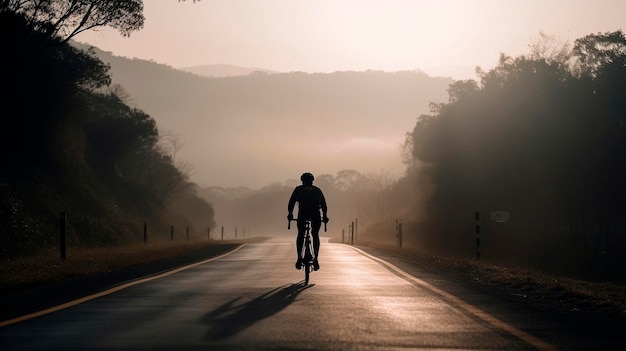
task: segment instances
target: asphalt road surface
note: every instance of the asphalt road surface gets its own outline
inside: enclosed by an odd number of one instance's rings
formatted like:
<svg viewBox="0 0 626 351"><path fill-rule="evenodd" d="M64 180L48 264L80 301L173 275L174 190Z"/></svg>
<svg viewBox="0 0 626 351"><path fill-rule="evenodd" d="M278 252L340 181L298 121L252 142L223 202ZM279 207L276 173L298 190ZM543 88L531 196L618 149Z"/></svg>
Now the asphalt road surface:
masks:
<svg viewBox="0 0 626 351"><path fill-rule="evenodd" d="M586 338L559 324L523 309L447 282L445 278L429 274L421 278L418 271L410 271L345 244L322 243L319 271L312 273L309 285L303 283L303 272L294 269L295 255L294 240L290 238L246 244L225 255L141 280L137 280L26 318L4 321L0 326L0 350L349 350L539 350L609 348L624 346L605 341Z"/></svg>

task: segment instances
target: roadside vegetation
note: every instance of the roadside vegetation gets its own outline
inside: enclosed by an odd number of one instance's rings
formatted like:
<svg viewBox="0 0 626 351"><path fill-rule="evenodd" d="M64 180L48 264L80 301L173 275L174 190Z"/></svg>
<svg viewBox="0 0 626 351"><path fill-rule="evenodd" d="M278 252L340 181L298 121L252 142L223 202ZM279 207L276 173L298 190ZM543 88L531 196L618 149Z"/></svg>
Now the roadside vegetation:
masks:
<svg viewBox="0 0 626 351"><path fill-rule="evenodd" d="M189 229L192 237L205 237L208 229L215 225L213 208L196 194L196 185L189 181L190 166L176 163L169 140L159 133L156 122L144 112L131 106L122 88L110 85L109 67L95 57L92 51L81 51L67 44L79 32L103 26L110 26L126 36L143 26L142 2L133 0L73 2L0 1L0 39L3 44L3 53L0 58L4 89L0 101L5 112L2 117L5 127L0 143L0 154L3 164L0 181L0 260L38 254L59 246L60 213L65 212L69 218L67 234L69 247L110 247L142 241L144 222L150 227L152 238L167 237L170 226Z"/></svg>
<svg viewBox="0 0 626 351"><path fill-rule="evenodd" d="M476 211L481 213L481 254L494 261L599 281L626 281L626 216L626 147L626 38L621 31L588 35L569 43L561 43L548 36L532 45L530 54L517 57L502 55L498 65L490 71L477 70L478 80L457 81L449 86L449 102L431 104L432 114L419 116L413 131L407 135L408 161L415 179L426 179L433 187L412 234L420 246L452 254L472 255L475 235L471 234ZM503 222L494 221L489 214L494 211L507 211L511 217Z"/></svg>
<svg viewBox="0 0 626 351"><path fill-rule="evenodd" d="M35 255L24 256L17 259L8 259L0 261L0 292L5 293L13 291L17 291L76 278L94 276L119 271L128 268L148 264L199 251L217 243L213 241L182 241L178 242L160 241L162 242L147 244L139 243L107 248L95 247L80 247L72 249L65 260L60 260L58 251L48 250Z"/></svg>

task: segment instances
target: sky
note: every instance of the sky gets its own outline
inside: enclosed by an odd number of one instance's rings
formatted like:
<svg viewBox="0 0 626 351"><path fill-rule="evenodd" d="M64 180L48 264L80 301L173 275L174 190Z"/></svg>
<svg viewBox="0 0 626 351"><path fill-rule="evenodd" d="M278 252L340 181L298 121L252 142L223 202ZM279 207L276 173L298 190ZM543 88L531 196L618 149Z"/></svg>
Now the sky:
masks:
<svg viewBox="0 0 626 351"><path fill-rule="evenodd" d="M75 39L121 56L151 60L178 68L212 64L225 64L266 69L281 72L323 72L371 70L394 71L420 69L432 75L444 75L457 79L474 78L473 70L477 65L487 70L495 66L501 53L513 56L528 53L530 44L538 39L541 32L555 37L562 42L569 42L588 34L620 30L626 26L626 1L620 0L343 0L202 0L198 2L170 0L145 0L144 5L145 27L125 38L110 28L79 34Z"/></svg>

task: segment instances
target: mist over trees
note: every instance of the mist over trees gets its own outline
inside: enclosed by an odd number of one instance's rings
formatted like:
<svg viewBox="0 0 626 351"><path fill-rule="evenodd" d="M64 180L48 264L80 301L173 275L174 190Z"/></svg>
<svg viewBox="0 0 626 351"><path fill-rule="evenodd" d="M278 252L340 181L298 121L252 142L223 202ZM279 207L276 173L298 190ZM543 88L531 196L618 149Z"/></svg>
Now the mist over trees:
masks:
<svg viewBox="0 0 626 351"><path fill-rule="evenodd" d="M315 174L314 184L322 189L328 204L328 215L330 219L327 232L320 235L331 237L337 241L341 241L343 233L345 241L349 240L348 234L351 223L356 222L357 229L364 231L371 226L378 226L383 222L408 216L407 211L411 211L415 208L409 205L418 197L413 191L409 192L402 190L398 191L398 181L385 172L363 174L355 170L341 170L334 175L328 174ZM216 213L217 227L218 231L211 237L220 238L222 225L224 228L225 238L233 238L237 226L239 237L243 235L243 228L253 235L296 235L287 230L287 203L294 188L301 184L298 173L296 179L287 180L283 182L271 184L260 189L253 189L245 187L228 188L220 187L208 187L200 190L199 194L214 206Z"/></svg>
<svg viewBox="0 0 626 351"><path fill-rule="evenodd" d="M156 62L115 56L110 53L94 50L101 60L110 64L113 83L121 85L129 94L131 104L145 111L157 121L160 130L177 134L185 145L178 156L194 165L193 180L200 185L234 187L241 185L260 188L293 175L301 174L304 168L324 173L335 173L343 169L356 169L364 173L376 173L381 169L392 171L397 176L403 173L403 166L399 155L405 132L412 128L417 114L428 112L429 101L441 101L447 97L446 89L453 79L438 77L430 77L421 71L382 72L378 71L317 73L292 72L273 74L258 72L245 76L222 78L208 78L181 71ZM241 172L241 165L245 165L247 172Z"/></svg>
<svg viewBox="0 0 626 351"><path fill-rule="evenodd" d="M82 51L65 43L76 32L94 25L111 25L125 34L141 26L142 20L140 1L100 1L74 4L85 8L66 8L75 5L68 2L4 1L0 3L0 40L3 44L3 53L0 58L4 89L0 96L5 127L0 147L3 166L0 176L0 258L14 257L58 246L59 212L68 212L69 220L69 245L112 245L131 242L143 237L143 222L149 222L152 240L167 233L170 225L190 226L192 231L205 237L206 227L214 225L212 207L198 197L195 184L190 182L188 173L174 163L172 154L164 151L155 121L148 114L127 104L123 90L110 86L109 66L97 59L92 51Z"/></svg>
<svg viewBox="0 0 626 351"><path fill-rule="evenodd" d="M412 236L423 247L453 254L471 256L475 251L474 213L479 210L481 217L481 255L488 259L599 278L626 278L623 271L626 243L626 140L624 123L626 115L626 39L621 31L588 35L576 40L573 45L558 43L548 36L533 45L531 54L515 57L502 56L494 70L478 72L478 80L457 81L449 85L449 102L431 104L431 114L420 115L412 132L407 135L407 143L414 172L431 183L434 190L423 208ZM510 211L510 220L500 224L490 219L490 211Z"/></svg>

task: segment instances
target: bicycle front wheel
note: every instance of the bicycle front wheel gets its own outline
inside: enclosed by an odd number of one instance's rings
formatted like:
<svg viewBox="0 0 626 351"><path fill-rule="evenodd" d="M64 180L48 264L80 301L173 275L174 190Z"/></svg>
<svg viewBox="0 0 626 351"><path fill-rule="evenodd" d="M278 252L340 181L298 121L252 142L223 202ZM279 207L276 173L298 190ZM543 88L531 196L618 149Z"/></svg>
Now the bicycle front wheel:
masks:
<svg viewBox="0 0 626 351"><path fill-rule="evenodd" d="M310 276L311 268L311 264L307 262L304 266L305 276L304 284L307 285L308 285Z"/></svg>

